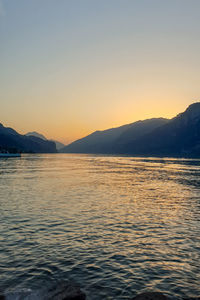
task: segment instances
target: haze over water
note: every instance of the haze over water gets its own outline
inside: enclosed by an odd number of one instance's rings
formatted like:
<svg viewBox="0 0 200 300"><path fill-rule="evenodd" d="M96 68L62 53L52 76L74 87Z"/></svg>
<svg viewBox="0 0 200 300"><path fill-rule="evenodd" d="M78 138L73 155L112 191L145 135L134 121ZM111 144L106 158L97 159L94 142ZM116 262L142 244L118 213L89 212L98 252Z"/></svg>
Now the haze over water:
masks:
<svg viewBox="0 0 200 300"><path fill-rule="evenodd" d="M159 290L174 297L194 297L199 295L200 243L199 231L200 209L200 185L200 160L161 159L108 156L60 154L50 155L24 155L19 159L0 159L0 208L1 212L0 227L0 280L2 289L26 287L36 289L57 279L72 279L79 283L86 292L89 299L127 299L144 290Z"/></svg>

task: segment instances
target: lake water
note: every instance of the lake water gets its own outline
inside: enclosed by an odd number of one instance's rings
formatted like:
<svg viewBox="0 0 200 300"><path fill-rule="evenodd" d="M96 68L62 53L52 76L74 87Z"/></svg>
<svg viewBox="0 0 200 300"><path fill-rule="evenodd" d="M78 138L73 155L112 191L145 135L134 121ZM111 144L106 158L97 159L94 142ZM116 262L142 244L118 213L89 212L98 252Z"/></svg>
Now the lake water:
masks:
<svg viewBox="0 0 200 300"><path fill-rule="evenodd" d="M26 287L34 289L58 279L71 279L78 282L91 300L114 299L129 299L139 292L147 290L157 290L176 297L200 297L200 160L160 159L89 155L53 154L51 155L25 155L20 158L0 159L0 279L1 291L10 288L17 289Z"/></svg>

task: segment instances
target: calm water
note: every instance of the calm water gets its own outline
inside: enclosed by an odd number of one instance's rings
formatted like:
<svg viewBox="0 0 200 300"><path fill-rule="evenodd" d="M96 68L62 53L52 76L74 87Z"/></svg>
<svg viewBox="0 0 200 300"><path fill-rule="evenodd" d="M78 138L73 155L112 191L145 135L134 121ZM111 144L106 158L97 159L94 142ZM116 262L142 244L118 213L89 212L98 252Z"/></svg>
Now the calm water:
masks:
<svg viewBox="0 0 200 300"><path fill-rule="evenodd" d="M138 292L146 290L158 290L177 297L189 297L200 296L200 160L147 159L106 156L57 154L59 155L26 155L21 158L0 159L0 277L1 289L28 287L35 289L46 283L59 279L74 279L87 292L88 298L93 300L106 299L129 299Z"/></svg>

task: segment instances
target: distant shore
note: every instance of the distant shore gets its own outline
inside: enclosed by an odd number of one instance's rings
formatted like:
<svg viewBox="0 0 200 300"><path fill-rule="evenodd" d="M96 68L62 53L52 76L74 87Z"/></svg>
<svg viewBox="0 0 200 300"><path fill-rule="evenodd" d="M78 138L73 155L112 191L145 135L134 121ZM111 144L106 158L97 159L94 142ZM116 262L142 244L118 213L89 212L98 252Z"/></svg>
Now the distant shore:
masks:
<svg viewBox="0 0 200 300"><path fill-rule="evenodd" d="M1 158L10 157L21 157L21 154L19 153L0 153L0 158L3 157Z"/></svg>

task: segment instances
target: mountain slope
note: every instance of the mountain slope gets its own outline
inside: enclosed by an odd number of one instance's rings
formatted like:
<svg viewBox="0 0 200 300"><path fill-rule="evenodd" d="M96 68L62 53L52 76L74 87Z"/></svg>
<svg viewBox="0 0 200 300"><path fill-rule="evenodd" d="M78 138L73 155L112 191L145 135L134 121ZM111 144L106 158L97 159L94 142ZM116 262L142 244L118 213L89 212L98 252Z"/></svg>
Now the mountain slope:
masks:
<svg viewBox="0 0 200 300"><path fill-rule="evenodd" d="M91 134L68 145L62 149L62 152L69 153L71 152L74 153L115 153L121 145L127 142L131 139L138 138L138 136L141 136L166 123L169 120L161 118L157 119L152 119L141 121L139 121L129 124L115 128L109 129L102 131L97 131Z"/></svg>
<svg viewBox="0 0 200 300"><path fill-rule="evenodd" d="M29 153L29 152L40 153L53 153L57 152L56 149L55 142L45 141L42 139L37 137L21 135L11 128L5 127L1 124L0 125L0 150L4 150L13 151Z"/></svg>
<svg viewBox="0 0 200 300"><path fill-rule="evenodd" d="M46 141L47 141L49 140L43 135L35 131L31 132L26 133L26 136L31 136L38 137ZM50 141L54 142L56 145L56 149L59 150L63 148L64 147L66 146L62 143L52 139L50 140L48 141Z"/></svg>
<svg viewBox="0 0 200 300"><path fill-rule="evenodd" d="M186 111L178 115L167 123L148 134L135 140L130 141L123 146L118 152L126 154L139 155L167 156L177 156L196 157L200 157L200 101L189 106Z"/></svg>
<svg viewBox="0 0 200 300"><path fill-rule="evenodd" d="M45 136L35 131L31 132L29 132L24 135L29 136L34 136L44 140L47 140Z"/></svg>
<svg viewBox="0 0 200 300"><path fill-rule="evenodd" d="M144 120L142 121L138 121L134 123L134 126L132 126L122 133L116 141L115 149L116 148L117 150L117 147L125 144L130 141L135 140L151 132L155 129L167 123L168 123L169 120L168 119L160 118L153 118L151 119Z"/></svg>

